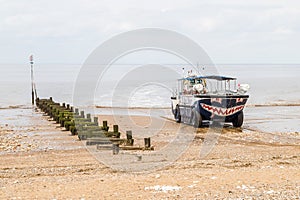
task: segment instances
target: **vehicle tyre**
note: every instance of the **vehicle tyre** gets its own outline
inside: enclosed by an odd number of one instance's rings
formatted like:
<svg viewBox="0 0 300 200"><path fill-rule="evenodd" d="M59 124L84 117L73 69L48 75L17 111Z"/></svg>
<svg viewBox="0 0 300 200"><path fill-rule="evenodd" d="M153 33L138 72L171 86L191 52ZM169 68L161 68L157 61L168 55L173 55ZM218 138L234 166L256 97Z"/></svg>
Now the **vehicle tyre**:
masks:
<svg viewBox="0 0 300 200"><path fill-rule="evenodd" d="M175 116L173 117L176 117L177 111L177 105L174 110L173 105L171 105L173 115Z"/></svg>
<svg viewBox="0 0 300 200"><path fill-rule="evenodd" d="M192 115L191 122L194 128L198 128L202 126L202 117L199 112L194 109L192 113Z"/></svg>
<svg viewBox="0 0 300 200"><path fill-rule="evenodd" d="M242 111L233 119L232 123L234 127L241 127L243 123L243 117L244 119L243 111Z"/></svg>
<svg viewBox="0 0 300 200"><path fill-rule="evenodd" d="M181 118L179 106L177 105L176 104L175 114L174 114L176 122L179 123L181 122Z"/></svg>

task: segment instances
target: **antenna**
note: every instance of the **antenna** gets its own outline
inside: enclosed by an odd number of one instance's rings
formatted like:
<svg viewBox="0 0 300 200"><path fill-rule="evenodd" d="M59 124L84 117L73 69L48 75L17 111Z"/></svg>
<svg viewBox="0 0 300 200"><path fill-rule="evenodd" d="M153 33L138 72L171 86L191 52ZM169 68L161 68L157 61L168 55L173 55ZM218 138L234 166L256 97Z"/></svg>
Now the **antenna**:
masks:
<svg viewBox="0 0 300 200"><path fill-rule="evenodd" d="M197 74L201 75L200 74L200 70L201 71L199 66L199 62L197 62L196 69Z"/></svg>

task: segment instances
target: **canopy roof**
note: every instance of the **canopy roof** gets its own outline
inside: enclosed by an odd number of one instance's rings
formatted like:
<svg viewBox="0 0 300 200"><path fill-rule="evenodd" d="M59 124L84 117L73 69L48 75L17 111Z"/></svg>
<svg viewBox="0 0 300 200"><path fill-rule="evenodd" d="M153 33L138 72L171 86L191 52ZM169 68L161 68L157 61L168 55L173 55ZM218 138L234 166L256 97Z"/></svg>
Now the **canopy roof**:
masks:
<svg viewBox="0 0 300 200"><path fill-rule="evenodd" d="M215 75L211 75L209 76L198 76L188 77L180 79L178 80L190 80L205 79L212 79L220 81L227 80L236 80L236 78L230 77L221 76Z"/></svg>

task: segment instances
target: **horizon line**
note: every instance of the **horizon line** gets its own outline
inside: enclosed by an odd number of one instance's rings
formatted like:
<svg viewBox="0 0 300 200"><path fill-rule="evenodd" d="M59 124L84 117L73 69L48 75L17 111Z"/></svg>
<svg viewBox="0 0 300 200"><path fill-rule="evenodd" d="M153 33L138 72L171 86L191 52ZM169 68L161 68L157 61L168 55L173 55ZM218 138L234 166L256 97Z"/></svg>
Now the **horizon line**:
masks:
<svg viewBox="0 0 300 200"><path fill-rule="evenodd" d="M209 63L203 64L204 63L199 63L199 65L212 65L210 64L217 65L300 65L300 63L215 63L207 64ZM171 65L186 65L190 66L192 64L184 63L117 63L112 65L139 65L152 64ZM48 65L82 65L85 63L77 63L61 62L63 63L55 62L36 62L33 64ZM26 64L30 65L30 63L13 63L7 62L9 63L0 63L0 65L22 65ZM91 64L94 65L102 65L104 64L100 64L96 63L98 64Z"/></svg>

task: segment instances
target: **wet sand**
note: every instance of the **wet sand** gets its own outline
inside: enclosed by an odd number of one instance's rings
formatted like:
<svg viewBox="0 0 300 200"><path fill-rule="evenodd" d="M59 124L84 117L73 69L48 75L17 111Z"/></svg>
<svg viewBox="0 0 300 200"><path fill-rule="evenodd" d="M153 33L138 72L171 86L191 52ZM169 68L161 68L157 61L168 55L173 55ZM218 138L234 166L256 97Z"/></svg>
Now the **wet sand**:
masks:
<svg viewBox="0 0 300 200"><path fill-rule="evenodd" d="M141 173L123 172L115 170L103 164L90 152L86 149L85 144L57 125L46 116L31 109L8 109L0 111L0 199L7 199L217 199L296 199L300 197L300 133L294 130L280 131L271 131L265 127L272 126L272 120L279 120L271 117L258 117L254 114L261 111L249 111L250 118L246 119L244 129L234 129L229 126L222 130L214 147L208 156L200 159L199 155L209 131L208 127L195 130L187 125L181 125L182 130L193 132L195 137L178 159L169 165L158 170ZM110 127L116 121L120 126L122 132L131 129L136 140L134 145L143 145L143 136L150 134L152 144L158 152L175 138L180 125L169 119L159 117L160 113L151 119L147 116L137 115L131 117L133 124L128 123L126 116L118 115L99 115L100 120L108 119ZM263 126L254 126L259 120ZM139 154L145 154L148 152L135 152ZM122 153L135 153L131 151ZM152 128L151 124L156 124Z"/></svg>

